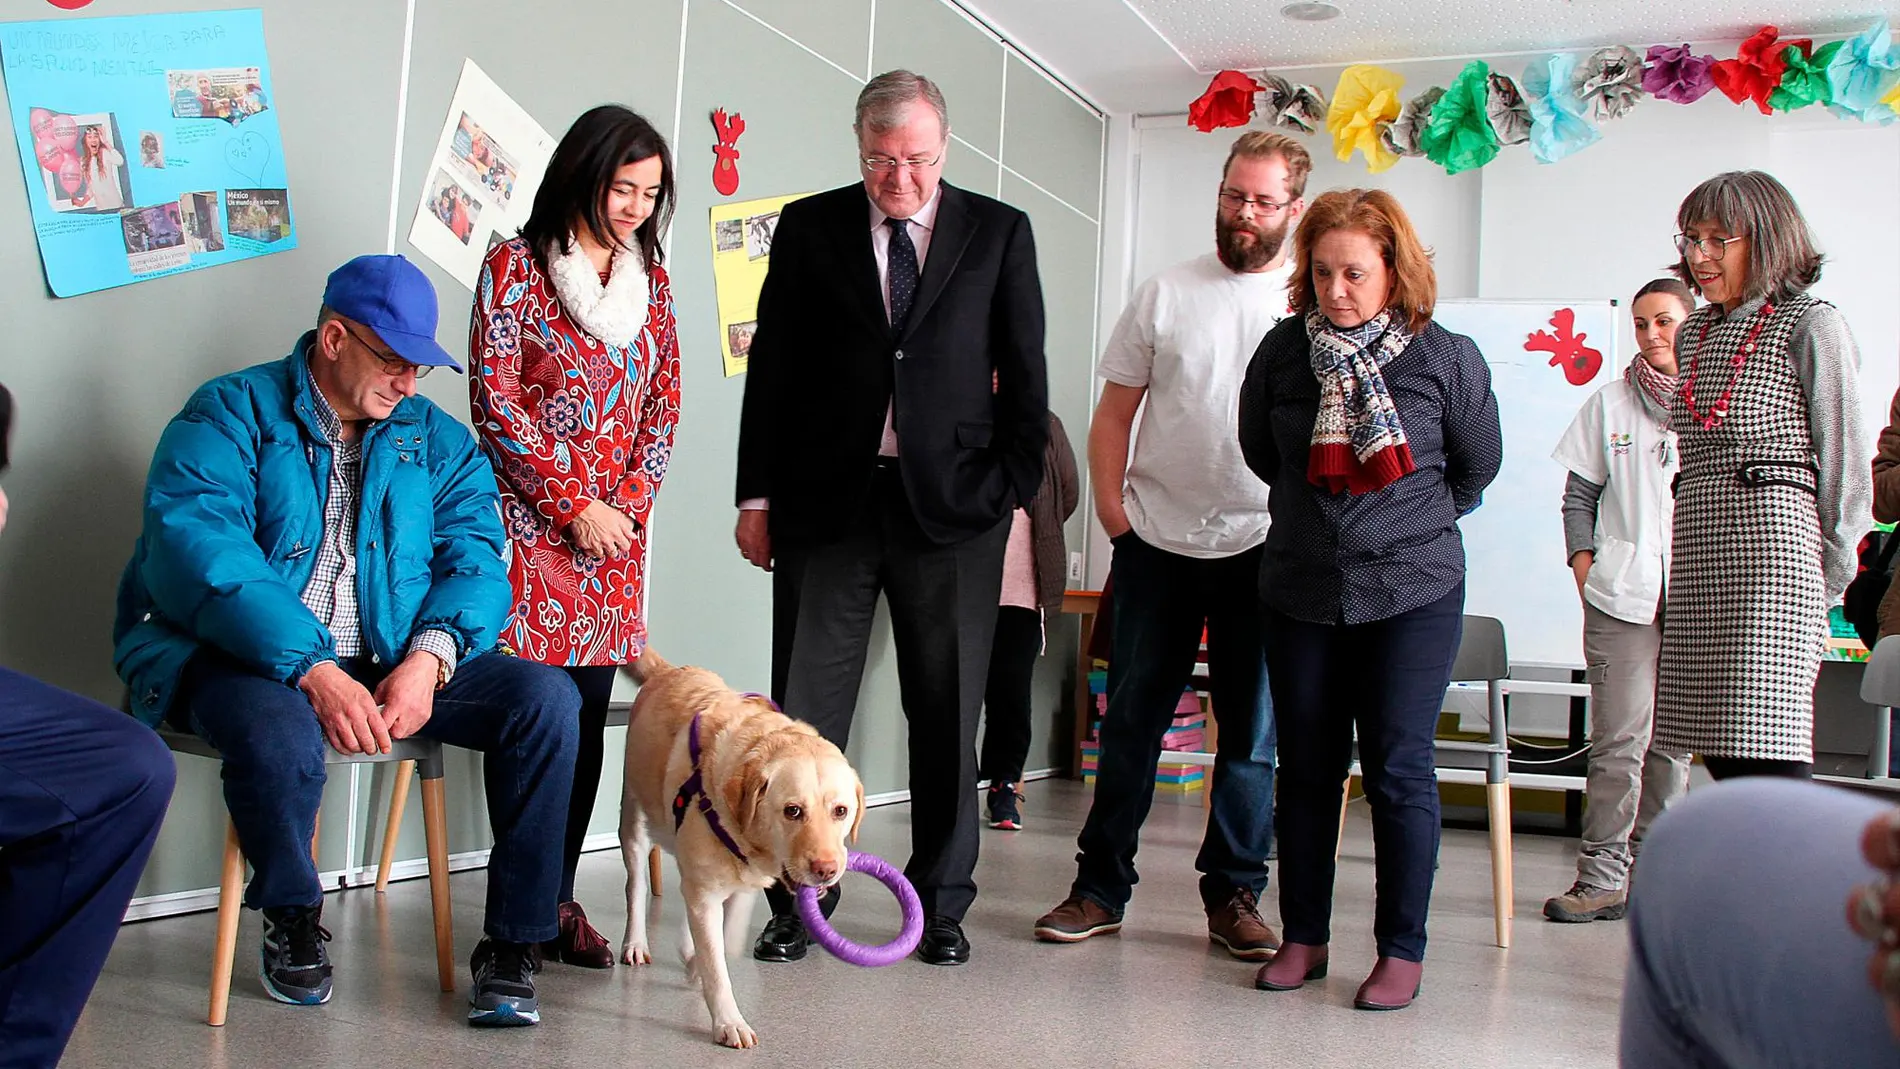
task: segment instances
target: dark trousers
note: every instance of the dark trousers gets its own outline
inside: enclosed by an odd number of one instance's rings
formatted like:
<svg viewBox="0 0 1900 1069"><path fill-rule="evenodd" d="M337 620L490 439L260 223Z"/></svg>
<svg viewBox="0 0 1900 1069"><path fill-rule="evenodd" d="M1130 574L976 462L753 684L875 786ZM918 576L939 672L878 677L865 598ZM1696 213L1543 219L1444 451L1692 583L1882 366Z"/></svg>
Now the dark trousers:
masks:
<svg viewBox="0 0 1900 1069"><path fill-rule="evenodd" d="M1720 780L1752 776L1761 776L1807 780L1812 779L1813 763L1787 760L1704 756L1703 763L1713 779Z"/></svg>
<svg viewBox="0 0 1900 1069"><path fill-rule="evenodd" d="M1040 610L1004 605L998 610L984 699L984 725L978 779L990 781L992 787L1020 783L1031 742L1032 716L1032 686L1035 664L1043 645L1043 622Z"/></svg>
<svg viewBox="0 0 1900 1069"><path fill-rule="evenodd" d="M576 872L597 797L605 753L604 732L618 666L569 666L562 669L575 684L580 694L577 745L572 789L569 803L558 902L574 901Z"/></svg>
<svg viewBox="0 0 1900 1069"><path fill-rule="evenodd" d="M1119 913L1124 908L1138 879L1134 864L1140 830L1152 806L1162 742L1192 673L1206 628L1211 706L1219 731L1208 826L1196 863L1204 905L1218 908L1237 888L1264 893L1274 832L1275 730L1257 596L1261 548L1217 559L1191 558L1149 546L1131 532L1115 538L1111 565L1113 649L1109 663L1107 707L1100 726L1100 752L1094 798L1078 842L1078 874L1071 891Z"/></svg>
<svg viewBox="0 0 1900 1069"><path fill-rule="evenodd" d="M1385 620L1353 625L1316 624L1295 620L1270 608L1265 610L1268 657L1283 760L1279 812L1280 902L1286 940L1309 945L1328 944L1342 793L1350 767L1355 722L1363 782L1374 825L1376 903L1374 931L1379 956L1422 962L1441 820L1432 741L1462 634L1463 584L1439 600Z"/></svg>
<svg viewBox="0 0 1900 1069"><path fill-rule="evenodd" d="M0 1066L50 1069L58 1062L104 963L157 835L174 785L175 765L167 748L151 730L123 713L0 667Z"/></svg>
<svg viewBox="0 0 1900 1069"><path fill-rule="evenodd" d="M506 942L540 942L556 936L561 850L575 762L578 696L572 683L559 669L492 652L461 663L449 685L435 694L432 715L418 735L484 754L484 781L494 844L489 861L485 934ZM253 873L244 902L253 909L318 905L323 893L309 848L326 778L324 737L309 701L299 690L257 675L224 655L206 650L190 661L171 717L216 746L221 754L225 801ZM341 665L372 691L383 672L360 657Z"/></svg>
<svg viewBox="0 0 1900 1069"><path fill-rule="evenodd" d="M976 738L999 599L1008 520L980 535L948 546L931 542L918 527L895 467L880 466L869 501L843 538L821 545L774 545L774 568L780 582L794 583L798 605L781 704L789 715L806 721L842 749L848 742L879 594L888 602L908 737L913 851L904 873L915 886L926 913L961 920L974 899L978 836ZM776 912L790 912L791 897L776 887L769 895Z"/></svg>

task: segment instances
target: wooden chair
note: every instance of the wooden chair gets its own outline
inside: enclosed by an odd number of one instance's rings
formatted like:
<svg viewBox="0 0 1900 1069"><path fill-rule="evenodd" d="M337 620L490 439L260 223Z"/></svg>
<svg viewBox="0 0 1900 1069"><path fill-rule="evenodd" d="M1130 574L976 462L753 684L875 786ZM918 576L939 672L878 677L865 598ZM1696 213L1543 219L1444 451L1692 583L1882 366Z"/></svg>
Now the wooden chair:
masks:
<svg viewBox="0 0 1900 1069"><path fill-rule="evenodd" d="M453 992L455 975L441 743L412 737L395 743L390 754L342 754L325 746L325 766L394 763L408 772L420 768L439 985L443 992ZM226 1020L242 902L245 864L235 829L227 816L226 833L207 1022L212 1027L222 1026ZM174 752L221 760L220 752L198 736L161 727L158 734ZM391 844L386 840L384 854L386 871ZM312 855L316 854L316 840L313 834Z"/></svg>
<svg viewBox="0 0 1900 1069"><path fill-rule="evenodd" d="M414 761L404 761L397 764L391 790L388 813L375 885L377 893L385 893L394 859L397 833L402 821L415 767ZM651 848L648 858L649 880L652 897L661 897L662 851L656 846ZM614 702L610 706L606 724L610 727L626 727L629 721L631 702Z"/></svg>
<svg viewBox="0 0 1900 1069"><path fill-rule="evenodd" d="M1497 618L1469 615L1463 617L1463 635L1451 676L1452 684L1484 682L1486 688L1489 738L1484 741L1436 740L1434 762L1440 782L1483 784L1486 789L1493 881L1496 946L1509 948L1514 910L1514 875L1508 741L1502 682L1510 672L1504 628ZM1355 741L1354 759L1342 797L1340 827L1343 840L1351 776L1360 774Z"/></svg>

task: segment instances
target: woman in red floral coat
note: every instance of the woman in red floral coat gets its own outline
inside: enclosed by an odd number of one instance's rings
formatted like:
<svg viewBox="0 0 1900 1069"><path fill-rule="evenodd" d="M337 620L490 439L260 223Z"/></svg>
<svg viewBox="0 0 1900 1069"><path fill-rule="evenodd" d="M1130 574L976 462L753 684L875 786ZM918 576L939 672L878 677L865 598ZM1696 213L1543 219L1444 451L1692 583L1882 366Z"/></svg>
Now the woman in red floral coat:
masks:
<svg viewBox="0 0 1900 1069"><path fill-rule="evenodd" d="M581 690L580 743L566 834L558 939L544 949L564 962L610 969L613 952L574 900L575 869L591 815L604 756L604 726L617 668L637 659L645 644L644 599L649 517L668 464L679 408L679 356L668 277L660 262L660 241L675 202L667 143L644 118L621 106L594 107L575 121L554 152L521 235L490 250L479 278L471 327L469 380L474 423L498 476L504 523L510 540L514 609L502 640L524 658L565 668Z"/></svg>

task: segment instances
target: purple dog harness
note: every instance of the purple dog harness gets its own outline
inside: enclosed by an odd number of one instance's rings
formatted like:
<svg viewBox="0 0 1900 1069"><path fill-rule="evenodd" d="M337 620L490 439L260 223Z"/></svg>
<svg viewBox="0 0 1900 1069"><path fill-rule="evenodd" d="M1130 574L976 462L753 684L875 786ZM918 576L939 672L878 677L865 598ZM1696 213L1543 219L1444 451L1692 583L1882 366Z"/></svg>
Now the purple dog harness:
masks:
<svg viewBox="0 0 1900 1069"><path fill-rule="evenodd" d="M699 733L701 716L696 714L689 727L689 754L693 767L692 774L681 786L673 802L676 834L683 824L688 808L697 798L697 805L714 835L741 863L746 863L748 859L737 843L726 830L706 791L700 766L701 750Z"/></svg>

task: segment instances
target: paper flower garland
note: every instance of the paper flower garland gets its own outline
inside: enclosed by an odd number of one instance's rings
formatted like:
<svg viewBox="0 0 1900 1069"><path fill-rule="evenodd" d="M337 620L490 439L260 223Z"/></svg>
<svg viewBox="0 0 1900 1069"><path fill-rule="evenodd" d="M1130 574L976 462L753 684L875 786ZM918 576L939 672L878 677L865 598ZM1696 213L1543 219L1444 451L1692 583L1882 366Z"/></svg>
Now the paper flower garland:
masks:
<svg viewBox="0 0 1900 1069"><path fill-rule="evenodd" d="M1260 112L1268 125L1287 128L1311 135L1325 122L1327 106L1324 98L1318 88L1310 85L1292 83L1287 79L1273 74L1264 74L1258 78L1261 87Z"/></svg>
<svg viewBox="0 0 1900 1069"><path fill-rule="evenodd" d="M1521 82L1533 119L1530 142L1534 156L1541 163L1554 163L1600 139L1600 131L1584 117L1584 102L1573 93L1573 81L1578 57L1569 53L1557 53L1532 63Z"/></svg>
<svg viewBox="0 0 1900 1069"><path fill-rule="evenodd" d="M1252 118L1254 111L1254 96L1261 88L1252 78L1238 71L1224 70L1216 75L1203 95L1191 104L1189 110L1189 124L1202 132L1210 132L1217 128L1243 126Z"/></svg>
<svg viewBox="0 0 1900 1069"><path fill-rule="evenodd" d="M1631 108L1642 95L1643 58L1626 46L1613 46L1593 52L1577 70L1573 77L1575 93L1590 106L1597 121L1619 118Z"/></svg>
<svg viewBox="0 0 1900 1069"><path fill-rule="evenodd" d="M1830 110L1842 118L1855 118L1884 125L1897 118L1893 109L1880 103L1883 93L1894 80L1893 72L1900 67L1900 61L1893 54L1888 20L1883 17L1861 35L1846 42L1827 64L1826 75L1831 97Z"/></svg>
<svg viewBox="0 0 1900 1069"><path fill-rule="evenodd" d="M1488 112L1489 90L1489 68L1483 61L1474 60L1462 70L1432 110L1430 122L1418 139L1427 158L1445 168L1449 175L1482 167L1496 157L1500 150L1499 141L1491 126Z"/></svg>
<svg viewBox="0 0 1900 1069"><path fill-rule="evenodd" d="M1354 65L1342 71L1327 117L1327 127L1333 138L1336 158L1346 162L1355 150L1364 154L1370 172L1379 173L1391 168L1400 158L1381 141L1382 128L1397 119L1400 113L1399 93L1403 85L1403 77L1394 72L1371 65Z"/></svg>
<svg viewBox="0 0 1900 1069"><path fill-rule="evenodd" d="M1784 55L1788 43L1777 43L1778 27L1766 26L1741 44L1735 59L1717 61L1711 68L1711 75L1715 83L1730 100L1738 104L1751 99L1763 114L1771 114L1770 96L1779 85L1787 66Z"/></svg>
<svg viewBox="0 0 1900 1069"><path fill-rule="evenodd" d="M1827 68L1844 42L1833 42L1816 51L1811 51L1811 41L1799 41L1789 44L1782 54L1786 68L1782 81L1770 96L1769 105L1777 111L1792 111L1819 103L1831 103L1831 90L1827 77Z"/></svg>
<svg viewBox="0 0 1900 1069"><path fill-rule="evenodd" d="M1657 98L1681 104L1694 103L1716 87L1710 71L1716 61L1713 56L1694 56L1687 44L1680 47L1657 45L1648 49L1647 68L1642 75L1642 88Z"/></svg>
<svg viewBox="0 0 1900 1069"><path fill-rule="evenodd" d="M1406 103L1399 118L1382 129L1381 139L1386 148L1403 157L1421 157L1425 154L1419 143L1421 135L1429 124L1432 110L1447 91L1441 87L1431 87Z"/></svg>
<svg viewBox="0 0 1900 1069"><path fill-rule="evenodd" d="M1492 73L1488 79L1487 113L1492 129L1502 145L1520 144L1529 140L1532 126L1532 118L1528 105L1516 84L1507 75Z"/></svg>

